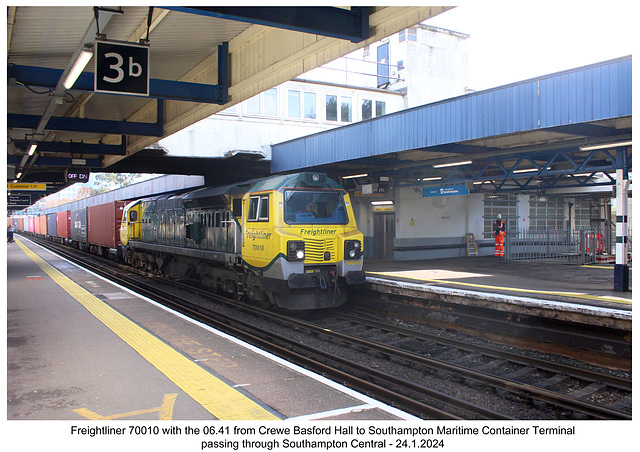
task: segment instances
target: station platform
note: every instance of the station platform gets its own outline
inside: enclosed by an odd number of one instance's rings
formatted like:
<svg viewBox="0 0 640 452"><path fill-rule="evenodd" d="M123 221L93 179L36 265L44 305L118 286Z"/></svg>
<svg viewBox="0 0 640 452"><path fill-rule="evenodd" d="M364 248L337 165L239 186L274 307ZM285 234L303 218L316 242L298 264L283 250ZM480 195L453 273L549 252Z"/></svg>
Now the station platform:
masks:
<svg viewBox="0 0 640 452"><path fill-rule="evenodd" d="M7 248L7 420L14 420L180 420L350 420L415 420L412 416L307 371L206 326L182 317L76 266L19 236Z"/></svg>
<svg viewBox="0 0 640 452"><path fill-rule="evenodd" d="M493 294L522 299L590 306L597 308L627 311L631 312L632 306L631 283L629 292L614 291L614 265L572 265L532 262L510 261L491 256L480 256L413 261L401 261L365 259L364 267L369 281L374 279L379 284L392 284L396 282L414 283L427 291L437 288L448 288L472 294Z"/></svg>

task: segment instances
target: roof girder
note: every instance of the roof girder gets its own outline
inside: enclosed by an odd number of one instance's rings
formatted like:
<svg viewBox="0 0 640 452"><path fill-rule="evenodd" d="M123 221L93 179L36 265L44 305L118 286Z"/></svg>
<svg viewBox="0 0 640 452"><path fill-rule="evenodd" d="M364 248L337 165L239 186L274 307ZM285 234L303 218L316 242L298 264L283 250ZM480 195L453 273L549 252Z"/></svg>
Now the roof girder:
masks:
<svg viewBox="0 0 640 452"><path fill-rule="evenodd" d="M347 40L354 42L360 42L369 38L369 7L353 7L349 10L335 7L314 6L310 7L291 7L277 6L275 7L163 7L163 8L181 12L219 18L296 31Z"/></svg>

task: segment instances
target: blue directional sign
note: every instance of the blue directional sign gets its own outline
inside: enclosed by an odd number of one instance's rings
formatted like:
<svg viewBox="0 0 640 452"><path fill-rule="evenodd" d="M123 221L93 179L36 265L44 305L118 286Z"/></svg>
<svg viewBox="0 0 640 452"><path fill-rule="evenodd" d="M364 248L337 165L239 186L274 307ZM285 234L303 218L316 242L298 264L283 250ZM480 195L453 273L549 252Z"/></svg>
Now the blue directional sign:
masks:
<svg viewBox="0 0 640 452"><path fill-rule="evenodd" d="M423 197L433 197L448 196L463 195L467 195L469 192L465 185L455 185L451 186L431 187L423 188Z"/></svg>

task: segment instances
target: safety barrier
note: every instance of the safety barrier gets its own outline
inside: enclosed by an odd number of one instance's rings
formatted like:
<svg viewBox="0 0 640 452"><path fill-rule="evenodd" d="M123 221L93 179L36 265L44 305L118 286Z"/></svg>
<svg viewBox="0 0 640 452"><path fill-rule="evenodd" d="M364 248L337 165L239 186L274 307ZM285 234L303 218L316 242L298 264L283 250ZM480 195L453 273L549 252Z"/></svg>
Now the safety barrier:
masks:
<svg viewBox="0 0 640 452"><path fill-rule="evenodd" d="M505 240L505 260L525 260L529 261L538 260L552 261L556 263L579 264L597 263L614 256L615 248L612 244L612 237L615 241L615 232L608 229L594 229L585 230L567 229L542 230L522 229L508 231Z"/></svg>

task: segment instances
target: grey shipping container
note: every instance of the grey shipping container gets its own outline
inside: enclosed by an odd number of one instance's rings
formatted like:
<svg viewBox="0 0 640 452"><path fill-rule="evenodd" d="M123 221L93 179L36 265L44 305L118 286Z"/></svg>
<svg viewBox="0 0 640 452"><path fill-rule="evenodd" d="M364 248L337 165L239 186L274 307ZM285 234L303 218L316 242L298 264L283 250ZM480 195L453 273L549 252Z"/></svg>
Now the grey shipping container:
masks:
<svg viewBox="0 0 640 452"><path fill-rule="evenodd" d="M79 208L81 209L70 210L70 238L75 241L83 243L87 243L87 212L86 208Z"/></svg>

